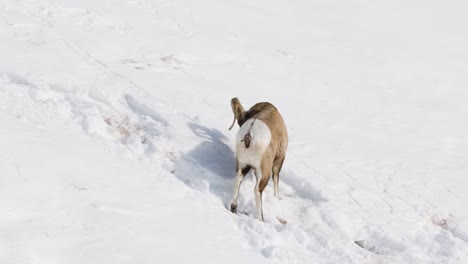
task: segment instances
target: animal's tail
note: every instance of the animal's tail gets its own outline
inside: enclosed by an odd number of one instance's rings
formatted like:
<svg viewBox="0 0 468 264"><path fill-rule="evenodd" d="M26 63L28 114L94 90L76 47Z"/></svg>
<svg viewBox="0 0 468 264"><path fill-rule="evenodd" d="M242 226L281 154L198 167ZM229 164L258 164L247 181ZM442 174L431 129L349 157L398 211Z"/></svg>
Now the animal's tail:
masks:
<svg viewBox="0 0 468 264"><path fill-rule="evenodd" d="M252 137L250 133L250 131L246 134L245 134L244 138L240 141L243 142L244 142L246 148L249 148L250 146L251 141Z"/></svg>
<svg viewBox="0 0 468 264"><path fill-rule="evenodd" d="M246 148L249 148L252 138L251 133L250 133L254 124L256 120L256 118L254 118L247 133L245 134L243 140L242 138L241 142L244 142Z"/></svg>

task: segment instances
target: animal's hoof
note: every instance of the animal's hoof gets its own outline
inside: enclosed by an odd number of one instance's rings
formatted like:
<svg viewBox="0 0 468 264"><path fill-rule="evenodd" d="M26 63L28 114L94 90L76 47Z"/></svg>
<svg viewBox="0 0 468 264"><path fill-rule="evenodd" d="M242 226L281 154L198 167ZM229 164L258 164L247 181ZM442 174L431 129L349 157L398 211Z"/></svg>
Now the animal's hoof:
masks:
<svg viewBox="0 0 468 264"><path fill-rule="evenodd" d="M237 204L231 204L230 209L231 212L233 213L237 213Z"/></svg>

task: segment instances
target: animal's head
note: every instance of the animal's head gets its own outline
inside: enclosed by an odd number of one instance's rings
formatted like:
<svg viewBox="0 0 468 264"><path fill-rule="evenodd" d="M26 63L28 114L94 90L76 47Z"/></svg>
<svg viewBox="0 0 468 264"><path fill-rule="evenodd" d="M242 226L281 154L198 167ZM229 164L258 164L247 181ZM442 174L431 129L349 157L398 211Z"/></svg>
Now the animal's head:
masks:
<svg viewBox="0 0 468 264"><path fill-rule="evenodd" d="M235 121L237 120L239 126L243 126L242 125L246 120L246 113L239 100L237 97L231 99L231 106L234 116L234 118L232 124L229 129L230 131L234 125Z"/></svg>

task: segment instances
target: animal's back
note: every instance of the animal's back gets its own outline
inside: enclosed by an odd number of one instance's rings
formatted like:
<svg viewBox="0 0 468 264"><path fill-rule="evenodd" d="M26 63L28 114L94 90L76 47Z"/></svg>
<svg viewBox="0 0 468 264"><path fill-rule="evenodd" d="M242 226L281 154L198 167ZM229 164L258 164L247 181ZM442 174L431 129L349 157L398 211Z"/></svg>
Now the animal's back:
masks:
<svg viewBox="0 0 468 264"><path fill-rule="evenodd" d="M250 109L262 109L256 116L257 119L264 121L264 123L268 125L270 130L274 134L271 139L278 142L272 142L275 144L271 144L271 147L276 149L271 149L271 152L279 156L284 156L288 145L288 135L287 131L286 126L282 117L278 110L272 104L268 103L259 103L255 105Z"/></svg>

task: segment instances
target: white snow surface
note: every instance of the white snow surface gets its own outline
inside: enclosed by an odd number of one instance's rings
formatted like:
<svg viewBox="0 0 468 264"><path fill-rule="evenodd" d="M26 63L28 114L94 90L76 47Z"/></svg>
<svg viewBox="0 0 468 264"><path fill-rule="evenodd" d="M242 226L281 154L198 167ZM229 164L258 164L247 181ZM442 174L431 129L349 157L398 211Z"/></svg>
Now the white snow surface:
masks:
<svg viewBox="0 0 468 264"><path fill-rule="evenodd" d="M1 0L0 9L0 264L98 263L468 263L468 30L468 4L464 1L361 1L312 1L117 0ZM234 141L237 128L227 131L233 117L229 103L236 95L246 108L260 101L269 101L279 109L289 130L289 148L280 178L280 199L275 199L271 180L263 195L265 222L255 220L254 177L249 174L242 183L237 215L228 211L235 175Z"/></svg>

